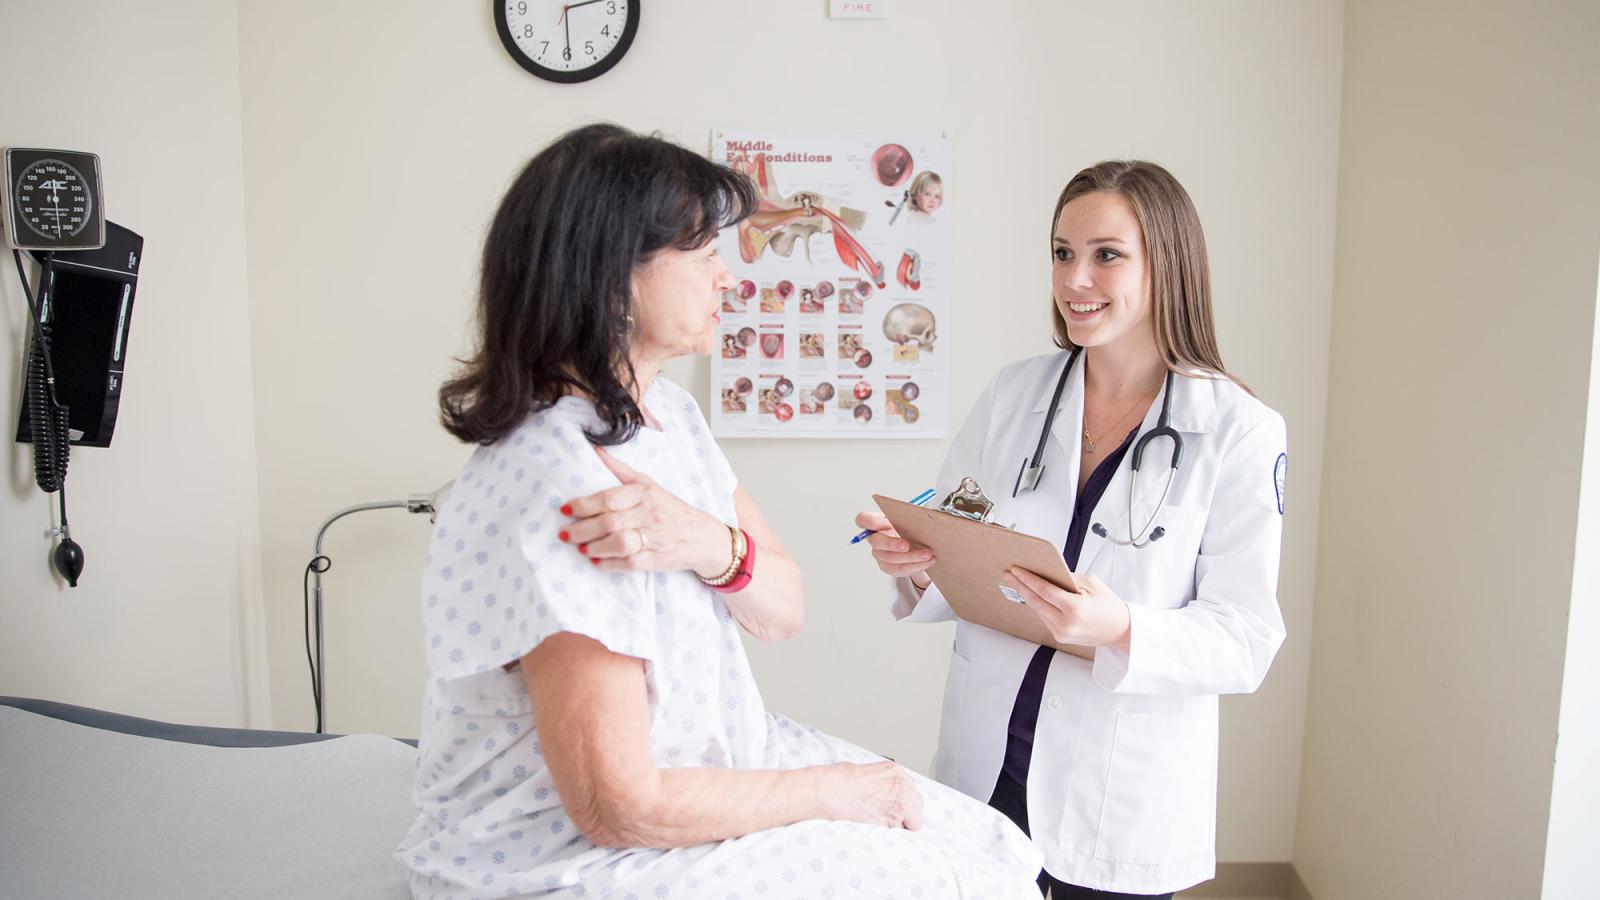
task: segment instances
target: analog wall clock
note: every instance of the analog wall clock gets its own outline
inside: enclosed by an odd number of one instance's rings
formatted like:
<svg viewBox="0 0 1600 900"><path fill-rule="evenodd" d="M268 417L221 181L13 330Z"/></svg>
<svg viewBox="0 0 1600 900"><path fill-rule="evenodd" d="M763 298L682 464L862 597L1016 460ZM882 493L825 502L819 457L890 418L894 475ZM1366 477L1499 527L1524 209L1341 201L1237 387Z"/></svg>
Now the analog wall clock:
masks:
<svg viewBox="0 0 1600 900"><path fill-rule="evenodd" d="M596 78L613 68L628 51L638 30L641 0L492 0L498 32L505 49L519 65L536 76L556 83L576 83Z"/></svg>

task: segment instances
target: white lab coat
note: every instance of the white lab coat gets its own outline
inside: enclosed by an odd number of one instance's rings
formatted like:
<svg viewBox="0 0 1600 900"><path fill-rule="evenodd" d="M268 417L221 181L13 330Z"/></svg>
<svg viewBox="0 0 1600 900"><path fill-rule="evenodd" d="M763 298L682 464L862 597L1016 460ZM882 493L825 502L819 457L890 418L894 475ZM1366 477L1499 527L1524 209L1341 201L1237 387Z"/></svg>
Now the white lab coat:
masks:
<svg viewBox="0 0 1600 900"><path fill-rule="evenodd" d="M1282 417L1227 379L1175 377L1170 423L1184 438L1186 448L1165 509L1156 520L1166 535L1142 549L1116 545L1089 530L1076 570L1097 576L1130 605L1131 651L1099 648L1092 663L1058 652L1050 664L1037 723L1027 785L1030 830L1051 875L1069 883L1118 892L1153 894L1181 890L1214 876L1219 694L1252 692L1259 686L1286 634L1277 600L1286 434ZM1022 463L1032 457L1066 353L1062 352L1010 364L987 388L952 444L937 483L935 505L966 476L974 476L995 506L993 520L1064 546L1078 489L1085 361L1080 358L1064 391L1043 459L1047 469L1036 490L1010 497ZM934 777L986 802L1000 773L1014 699L1036 645L966 621L958 621L945 695ZM1136 489L1134 528L1153 512L1169 468L1172 442L1157 438L1147 448ZM1090 519L1126 540L1131 447ZM896 579L892 612L902 621L929 622L955 618L936 586L919 599L906 579ZM1155 428L1163 397L1156 397L1139 433Z"/></svg>

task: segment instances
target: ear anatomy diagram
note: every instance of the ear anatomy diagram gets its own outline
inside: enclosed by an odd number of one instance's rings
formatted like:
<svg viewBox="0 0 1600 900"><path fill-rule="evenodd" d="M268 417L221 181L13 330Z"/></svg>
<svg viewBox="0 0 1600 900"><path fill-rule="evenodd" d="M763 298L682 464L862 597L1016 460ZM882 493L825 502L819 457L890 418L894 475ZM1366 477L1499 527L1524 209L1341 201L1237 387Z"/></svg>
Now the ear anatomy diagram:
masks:
<svg viewBox="0 0 1600 900"><path fill-rule="evenodd" d="M913 157L908 149L897 143L886 143L876 149L871 158L873 172L878 181L886 187L893 188L902 184L911 176L914 166Z"/></svg>
<svg viewBox="0 0 1600 900"><path fill-rule="evenodd" d="M732 167L753 179L762 195L757 211L737 226L740 256L747 263L754 263L769 247L777 256L790 257L797 242L801 245L807 261L811 260L810 239L818 234L832 233L835 252L846 267L856 270L880 287L886 286L884 268L854 234L865 223L863 212L832 204L817 193L801 191L785 197L778 191L769 160L763 152L735 159Z"/></svg>
<svg viewBox="0 0 1600 900"><path fill-rule="evenodd" d="M914 167L914 162L910 153L904 146L894 143L881 145L873 154L871 160L871 170L877 181L885 187L892 188L900 186L909 178ZM887 223L893 225L912 197L909 188L902 192L898 205L893 201L886 201L886 205L894 209Z"/></svg>
<svg viewBox="0 0 1600 900"><path fill-rule="evenodd" d="M952 356L966 322L952 301L952 225L960 218L963 183L953 174L950 137L940 128L832 127L713 128L709 159L738 174L740 220L716 231L715 249L729 274L716 283L721 292L719 311L704 327L701 343L720 342L710 359L712 397L701 401L717 437L860 440L937 439L950 435ZM795 478L804 478L808 463L795 456ZM979 317L987 314L980 298L973 304Z"/></svg>
<svg viewBox="0 0 1600 900"><path fill-rule="evenodd" d="M903 254L897 270L897 281L901 286L913 291L919 290L921 286L921 273L920 256L915 250L907 249Z"/></svg>

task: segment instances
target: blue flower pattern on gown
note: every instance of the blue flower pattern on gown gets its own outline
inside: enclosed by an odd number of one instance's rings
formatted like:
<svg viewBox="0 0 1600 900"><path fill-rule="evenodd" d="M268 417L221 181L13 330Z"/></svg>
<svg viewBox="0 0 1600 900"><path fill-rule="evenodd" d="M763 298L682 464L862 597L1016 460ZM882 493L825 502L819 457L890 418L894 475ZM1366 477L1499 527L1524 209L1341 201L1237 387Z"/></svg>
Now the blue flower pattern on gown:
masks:
<svg viewBox="0 0 1600 900"><path fill-rule="evenodd" d="M565 502L618 484L583 435L600 424L588 402L570 397L529 419L511 435L472 454L438 517L420 588L428 669L413 798L419 814L394 856L410 869L414 897L444 900L561 896L637 900L649 898L869 898L925 900L947 897L1037 899L1038 852L1015 826L988 806L917 775L927 821L918 833L848 822L808 821L724 841L671 850L605 848L587 841L566 816L541 753L539 731L519 669L505 670L548 636L567 630L591 637L615 652L644 659L651 716L651 753L657 765L784 769L840 762L875 762L882 757L765 710L732 616L721 598L689 573L607 573L556 538L568 520L558 512ZM662 430L647 429L609 452L686 501L733 525L735 477L690 394L659 376L644 399Z"/></svg>

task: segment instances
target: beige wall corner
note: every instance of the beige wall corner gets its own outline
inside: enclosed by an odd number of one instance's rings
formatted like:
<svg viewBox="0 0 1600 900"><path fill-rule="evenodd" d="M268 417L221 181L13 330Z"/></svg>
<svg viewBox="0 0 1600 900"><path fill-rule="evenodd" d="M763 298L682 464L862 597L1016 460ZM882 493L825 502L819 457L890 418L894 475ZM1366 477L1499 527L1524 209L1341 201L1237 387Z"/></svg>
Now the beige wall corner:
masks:
<svg viewBox="0 0 1600 900"><path fill-rule="evenodd" d="M10 442L21 386L28 315L9 252L0 262L0 388L4 396L5 474L0 523L0 693L39 697L172 721L229 726L264 723L268 686L259 627L261 597L254 417L247 313L237 18L235 4L187 0L99 5L94 10L42 2L6 2L0 36L6 88L0 94L0 145L87 150L101 155L108 218L145 236L145 252L129 335L125 386L112 448L73 448L68 479L68 514L87 561L79 587L69 590L46 565L56 505L33 485L31 447Z"/></svg>
<svg viewBox="0 0 1600 900"><path fill-rule="evenodd" d="M1294 864L1319 900L1536 897L1545 865L1558 711L1574 586L1574 544L1595 326L1596 207L1600 207L1600 55L1600 7L1585 2L1454 3L1353 0L1347 3L1335 293L1315 629Z"/></svg>

